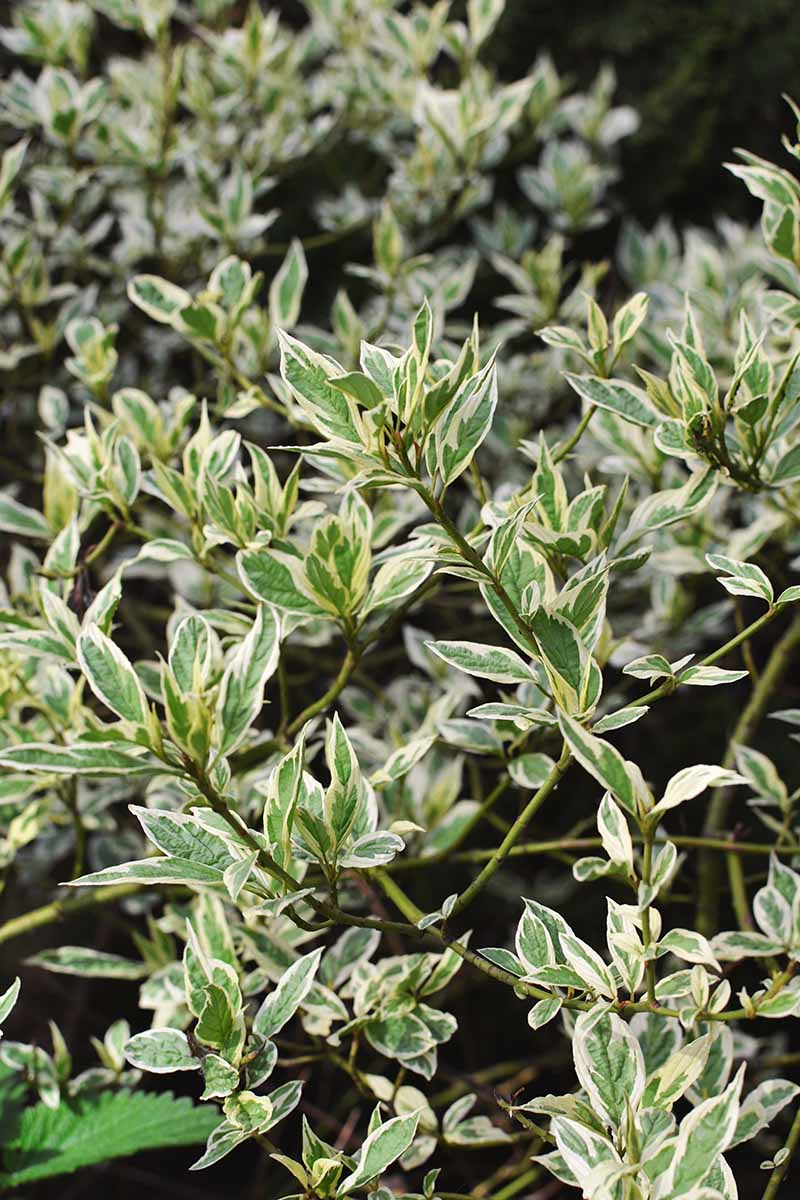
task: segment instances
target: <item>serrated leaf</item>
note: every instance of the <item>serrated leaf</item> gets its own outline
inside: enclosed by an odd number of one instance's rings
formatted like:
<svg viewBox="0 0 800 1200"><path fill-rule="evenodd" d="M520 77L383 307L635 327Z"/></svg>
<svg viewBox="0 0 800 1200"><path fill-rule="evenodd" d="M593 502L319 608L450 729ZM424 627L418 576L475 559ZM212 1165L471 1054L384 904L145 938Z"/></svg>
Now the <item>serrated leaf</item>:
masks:
<svg viewBox="0 0 800 1200"><path fill-rule="evenodd" d="M147 1150L196 1144L205 1140L220 1120L217 1110L211 1105L195 1106L187 1098L175 1098L171 1093L153 1094L121 1090L82 1096L72 1101L63 1101L56 1110L40 1104L25 1109L13 1132L4 1138L1 1183L10 1188L20 1187L35 1181L69 1173L83 1167Z"/></svg>

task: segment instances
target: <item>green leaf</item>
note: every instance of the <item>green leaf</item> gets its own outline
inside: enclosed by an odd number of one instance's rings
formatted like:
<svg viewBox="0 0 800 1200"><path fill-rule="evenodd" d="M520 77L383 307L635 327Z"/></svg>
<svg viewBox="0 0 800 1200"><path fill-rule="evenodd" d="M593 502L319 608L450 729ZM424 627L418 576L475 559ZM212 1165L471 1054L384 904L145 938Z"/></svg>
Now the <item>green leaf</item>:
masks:
<svg viewBox="0 0 800 1200"><path fill-rule="evenodd" d="M164 538L156 538L144 544L141 548L134 561L138 563L146 561L168 563L179 561L193 561L193 556L191 548L174 539Z"/></svg>
<svg viewBox="0 0 800 1200"><path fill-rule="evenodd" d="M215 984L211 984L203 989L205 1001L195 1029L195 1034L198 1040L218 1051L227 1060L233 1063L237 1063L246 1035L243 1012L235 1013L229 997L223 988Z"/></svg>
<svg viewBox="0 0 800 1200"><path fill-rule="evenodd" d="M747 783L746 779L736 772L719 766L704 764L697 764L680 770L669 780L662 798L652 811L652 815L661 814L699 795L708 788L725 787Z"/></svg>
<svg viewBox="0 0 800 1200"><path fill-rule="evenodd" d="M643 388L623 380L606 380L587 375L579 376L565 371L564 377L573 389L590 404L607 410L633 424L647 428L654 428L661 422L661 417L652 406Z"/></svg>
<svg viewBox="0 0 800 1200"><path fill-rule="evenodd" d="M404 1117L396 1117L381 1125L371 1133L361 1147L354 1171L341 1182L336 1191L336 1196L343 1196L368 1183L377 1177L406 1151L414 1139L420 1115L416 1112Z"/></svg>
<svg viewBox="0 0 800 1200"><path fill-rule="evenodd" d="M220 753L228 754L244 739L253 721L262 709L265 684L277 668L280 650L280 626L273 610L263 603L258 609L252 628L236 650L223 675L217 703L216 717Z"/></svg>
<svg viewBox="0 0 800 1200"><path fill-rule="evenodd" d="M547 1024L557 1016L561 1009L563 1001L559 996L551 999L543 999L537 1002L528 1013L528 1024L533 1030L537 1030Z"/></svg>
<svg viewBox="0 0 800 1200"><path fill-rule="evenodd" d="M772 471L771 484L778 485L792 483L800 479L800 446L794 444L779 460Z"/></svg>
<svg viewBox="0 0 800 1200"><path fill-rule="evenodd" d="M191 295L183 289L159 277L151 275L139 275L129 282L128 289L128 298L150 317L159 322L172 324L182 308L192 305Z"/></svg>
<svg viewBox="0 0 800 1200"><path fill-rule="evenodd" d="M295 324L299 315L304 289L309 274L302 244L298 239L293 239L286 256L270 285L269 296L270 319L273 327L285 330L291 329Z"/></svg>
<svg viewBox="0 0 800 1200"><path fill-rule="evenodd" d="M71 946L61 946L40 953L27 960L29 964L41 967L52 972L91 978L95 977L113 979L139 979L149 974L147 964L114 954L85 947Z"/></svg>
<svg viewBox="0 0 800 1200"><path fill-rule="evenodd" d="M741 1105L733 1137L729 1143L729 1148L750 1139L769 1125L774 1117L779 1112L800 1093L800 1087L795 1083L782 1079L767 1079L749 1093Z"/></svg>
<svg viewBox="0 0 800 1200"><path fill-rule="evenodd" d="M646 316L649 302L649 298L646 293L638 292L615 313L612 327L613 343L616 352L635 335Z"/></svg>
<svg viewBox="0 0 800 1200"><path fill-rule="evenodd" d="M567 965L581 981L586 989L608 999L616 999L617 986L611 971L597 952L585 942L571 933L561 933L561 946Z"/></svg>
<svg viewBox="0 0 800 1200"><path fill-rule="evenodd" d="M328 728L325 743L325 757L331 780L324 799L324 820L334 848L342 846L356 825L365 808L366 800L363 778L354 749L337 713L336 713Z"/></svg>
<svg viewBox="0 0 800 1200"><path fill-rule="evenodd" d="M737 744L733 746L737 769L758 795L774 800L781 808L786 805L788 797L787 787L779 775L774 763L764 754L749 747Z"/></svg>
<svg viewBox="0 0 800 1200"><path fill-rule="evenodd" d="M573 624L560 614L547 612L543 607L538 607L529 619L556 704L559 708L573 714L579 713L586 707L591 667L591 657L587 648Z"/></svg>
<svg viewBox="0 0 800 1200"><path fill-rule="evenodd" d="M621 1161L609 1139L578 1121L562 1116L555 1116L550 1124L560 1155L560 1166L557 1173L559 1177L579 1186L585 1191L594 1185L589 1179L604 1168L613 1170L621 1165ZM534 1160L556 1169L548 1161L550 1155Z"/></svg>
<svg viewBox="0 0 800 1200"><path fill-rule="evenodd" d="M157 773L169 773L168 768L152 758L141 755L138 748L130 747L120 748L120 743L80 742L64 747L46 743L26 743L0 750L0 765L23 771L38 771L46 774L69 775L79 774L104 776L119 775L143 775Z"/></svg>
<svg viewBox="0 0 800 1200"><path fill-rule="evenodd" d="M537 334L547 345L560 349L570 350L585 355L589 354L589 349L577 332L566 326L552 325L535 330Z"/></svg>
<svg viewBox="0 0 800 1200"><path fill-rule="evenodd" d="M402 600L411 595L428 579L435 565L415 554L405 554L394 557L382 564L376 573L360 611L361 618L375 610L397 604Z"/></svg>
<svg viewBox="0 0 800 1200"><path fill-rule="evenodd" d="M273 1113L273 1106L268 1097L257 1095L250 1091L244 1090L229 1097L224 1104L224 1111L227 1119L249 1135L265 1130L270 1124Z"/></svg>
<svg viewBox="0 0 800 1200"><path fill-rule="evenodd" d="M535 791L541 787L547 780L555 765L553 760L548 755L537 752L528 752L513 759L508 766L509 775L518 786Z"/></svg>
<svg viewBox="0 0 800 1200"><path fill-rule="evenodd" d="M449 665L461 670L471 675L501 683L510 684L535 681L535 674L516 652L509 649L465 641L438 641L425 643L429 649Z"/></svg>
<svg viewBox="0 0 800 1200"><path fill-rule="evenodd" d="M285 971L273 992L264 1000L253 1021L253 1031L265 1038L271 1038L282 1029L295 1013L308 993L313 983L323 950L318 948L310 953L300 958Z"/></svg>
<svg viewBox="0 0 800 1200"><path fill-rule="evenodd" d="M223 880L231 900L236 903L240 894L247 883L259 858L259 851L257 850L244 858L233 862L225 870L223 874Z"/></svg>
<svg viewBox="0 0 800 1200"><path fill-rule="evenodd" d="M0 530L19 536L43 540L51 542L54 532L43 515L36 510L20 503L7 493L0 493Z"/></svg>
<svg viewBox="0 0 800 1200"><path fill-rule="evenodd" d="M131 664L116 644L101 631L97 625L91 624L81 632L77 642L77 654L81 667L94 694L113 712L123 720L139 726L146 725L148 711L146 698L141 684Z"/></svg>
<svg viewBox="0 0 800 1200"><path fill-rule="evenodd" d="M344 392L329 383L329 377L345 374L335 362L314 351L287 333L280 331L278 335L281 349L281 375L312 424L323 436L358 446L362 445L361 425L356 406Z"/></svg>
<svg viewBox="0 0 800 1200"><path fill-rule="evenodd" d="M729 670L713 666L698 665L686 668L677 676L681 684L695 686L717 686L735 682L748 676L748 670Z"/></svg>
<svg viewBox="0 0 800 1200"><path fill-rule="evenodd" d="M29 144L29 139L23 139L9 147L3 154L0 160L0 211L11 190L11 186L19 173Z"/></svg>
<svg viewBox="0 0 800 1200"><path fill-rule="evenodd" d="M649 710L648 706L631 705L608 714L596 722L593 727L596 733L612 732L635 722L645 716Z"/></svg>
<svg viewBox="0 0 800 1200"><path fill-rule="evenodd" d="M105 886L123 883L130 884L150 884L223 885L223 873L200 863L177 857L136 860L105 868L69 881L65 886Z"/></svg>
<svg viewBox="0 0 800 1200"><path fill-rule="evenodd" d="M166 854L179 859L191 860L194 864L212 869L220 874L231 864L232 856L225 839L207 829L194 817L184 813L132 805L129 809L139 821L149 840Z"/></svg>
<svg viewBox="0 0 800 1200"><path fill-rule="evenodd" d="M603 843L603 848L613 862L623 865L633 870L633 847L628 824L622 812L608 793L602 799L598 812L598 827Z"/></svg>
<svg viewBox="0 0 800 1200"><path fill-rule="evenodd" d="M13 1010L19 995L21 984L21 980L17 977L11 985L0 996L0 1026Z"/></svg>
<svg viewBox="0 0 800 1200"><path fill-rule="evenodd" d="M361 372L355 371L341 376L329 378L329 383L343 392L363 408L370 409L380 405L384 400L384 395L370 377Z"/></svg>
<svg viewBox="0 0 800 1200"><path fill-rule="evenodd" d="M658 945L659 952L667 951L684 961L707 964L717 970L721 970L719 964L713 953L712 949L706 938L692 930L677 928L672 928L659 940Z"/></svg>
<svg viewBox="0 0 800 1200"><path fill-rule="evenodd" d="M713 1096L692 1110L681 1122L671 1165L666 1176L664 1194L681 1196L702 1182L719 1154L723 1152L733 1138L738 1118L739 1106L744 1070L743 1065L733 1082L719 1095Z"/></svg>
<svg viewBox="0 0 800 1200"><path fill-rule="evenodd" d="M208 1053L202 1059L203 1078L205 1084L201 1099L221 1098L230 1094L239 1084L240 1075L238 1070L218 1054Z"/></svg>
<svg viewBox="0 0 800 1200"><path fill-rule="evenodd" d="M213 343L217 340L218 334L217 318L213 309L205 305L191 304L179 310L179 321L182 331L188 332L189 336L202 339Z"/></svg>
<svg viewBox="0 0 800 1200"><path fill-rule="evenodd" d="M434 426L434 438L438 471L444 484L449 485L467 469L475 453L488 433L491 426L498 398L496 365L494 356L480 373L465 380Z"/></svg>
<svg viewBox="0 0 800 1200"><path fill-rule="evenodd" d="M644 1091L645 1081L644 1061L638 1042L626 1023L614 1014L594 1011L589 1013L581 1013L576 1022L573 1044L576 1074L594 1109L607 1125L616 1128L623 1120L628 1104L635 1110Z"/></svg>
<svg viewBox="0 0 800 1200"><path fill-rule="evenodd" d="M576 721L564 713L559 713L559 722L563 735L575 757L587 771L609 791L630 814L637 815L637 789L636 782L625 761L615 747L590 733Z"/></svg>
<svg viewBox="0 0 800 1200"><path fill-rule="evenodd" d="M405 844L398 834L387 831L379 831L372 833L368 833L352 842L345 853L340 855L338 861L339 866L360 869L367 869L389 863L404 849Z"/></svg>
<svg viewBox="0 0 800 1200"><path fill-rule="evenodd" d="M79 1168L152 1149L198 1144L204 1141L219 1122L219 1114L212 1105L195 1106L186 1098L175 1098L171 1093L153 1094L122 1090L83 1096L73 1101L64 1101L54 1110L40 1103L24 1110L14 1132L4 1139L0 1180L3 1186L12 1188L75 1171Z"/></svg>
<svg viewBox="0 0 800 1200"><path fill-rule="evenodd" d="M505 7L505 0L468 0L467 8L469 33L474 47L478 48L489 37L501 16Z"/></svg>
<svg viewBox="0 0 800 1200"><path fill-rule="evenodd" d="M128 1041L125 1046L125 1056L131 1064L143 1070L156 1073L169 1073L175 1071L200 1070L200 1058L193 1055L186 1035L178 1029L166 1027L150 1029L134 1035Z"/></svg>
<svg viewBox="0 0 800 1200"><path fill-rule="evenodd" d="M219 1161L232 1151L236 1147L248 1138L248 1132L228 1120L223 1120L210 1134L205 1152L189 1169L193 1171L205 1169Z"/></svg>
<svg viewBox="0 0 800 1200"><path fill-rule="evenodd" d="M772 586L767 576L756 564L737 560L721 554L707 554L706 559L713 570L724 573L719 581L731 594L755 596L765 600L768 605L772 605L774 594Z"/></svg>
<svg viewBox="0 0 800 1200"><path fill-rule="evenodd" d="M712 1036L707 1034L691 1041L682 1046L667 1058L648 1078L642 1102L643 1106L671 1109L672 1105L692 1086L705 1067L712 1044Z"/></svg>
<svg viewBox="0 0 800 1200"><path fill-rule="evenodd" d="M709 504L717 488L718 476L714 470L703 469L692 475L683 486L652 493L637 506L616 548L620 554L645 534L681 521L686 521Z"/></svg>
<svg viewBox="0 0 800 1200"><path fill-rule="evenodd" d="M739 961L748 957L767 957L781 952L783 948L783 940L773 939L755 931L731 931L717 934L712 940L712 950L719 961Z"/></svg>
<svg viewBox="0 0 800 1200"><path fill-rule="evenodd" d="M329 614L308 594L302 562L294 556L277 550L240 552L237 561L240 577L247 591L258 599L289 612L308 616L325 617Z"/></svg>

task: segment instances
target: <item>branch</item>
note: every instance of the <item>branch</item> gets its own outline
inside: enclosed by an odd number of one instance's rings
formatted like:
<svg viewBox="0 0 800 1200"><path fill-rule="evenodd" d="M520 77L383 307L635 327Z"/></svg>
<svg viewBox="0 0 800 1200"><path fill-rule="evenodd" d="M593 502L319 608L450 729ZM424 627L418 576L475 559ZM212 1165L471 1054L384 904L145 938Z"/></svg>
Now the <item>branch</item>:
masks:
<svg viewBox="0 0 800 1200"><path fill-rule="evenodd" d="M764 714L774 692L780 685L791 664L794 653L800 645L800 615L797 615L772 650L764 670L756 682L748 702L740 715L730 739L723 764L727 769L735 764L734 748L736 744L746 744L750 741ZM705 937L717 932L720 896L720 862L708 853L701 853L698 862L699 894L695 926ZM715 837L726 827L732 798L731 789L718 789L713 793L703 828L704 837ZM753 624L739 634L736 643L743 642L755 630ZM734 895L739 887L735 866L730 866ZM729 857L729 865L739 860Z"/></svg>

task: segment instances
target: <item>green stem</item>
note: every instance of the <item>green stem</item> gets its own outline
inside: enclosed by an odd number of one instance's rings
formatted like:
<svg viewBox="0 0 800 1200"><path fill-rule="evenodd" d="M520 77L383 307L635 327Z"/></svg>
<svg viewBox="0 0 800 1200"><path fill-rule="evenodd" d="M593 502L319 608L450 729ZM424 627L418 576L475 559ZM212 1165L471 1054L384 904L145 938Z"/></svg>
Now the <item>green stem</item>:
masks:
<svg viewBox="0 0 800 1200"><path fill-rule="evenodd" d="M392 877L382 869L375 869L372 873L386 895L406 918L415 925L425 915L414 903Z"/></svg>
<svg viewBox="0 0 800 1200"><path fill-rule="evenodd" d="M312 235L299 239L305 251L325 247L336 243L351 236L360 231L371 223L371 218L360 220L340 229ZM261 254L268 257L284 257L292 247L293 243L289 242L279 243L275 242L262 249Z"/></svg>
<svg viewBox="0 0 800 1200"><path fill-rule="evenodd" d="M748 744L760 722L774 692L778 688L790 666L795 652L800 644L800 615L797 615L772 650L764 670L758 679L733 731L723 763L724 767L732 767L735 762L734 748L738 744ZM718 929L721 865L711 854L701 853L698 860L698 900L695 928L705 936L712 936ZM727 823L732 797L730 789L718 789L712 794L703 829L704 836L713 837L723 830ZM755 630L752 624L734 639L737 643L745 640ZM761 620L761 625L777 610L772 609ZM738 886L738 881L732 880L732 885Z"/></svg>
<svg viewBox="0 0 800 1200"><path fill-rule="evenodd" d="M495 1194L492 1200L509 1200L541 1176L541 1167L535 1166L526 1170L515 1179Z"/></svg>
<svg viewBox="0 0 800 1200"><path fill-rule="evenodd" d="M739 632L722 646L702 659L697 665L704 666L712 665L736 648L764 626L773 620L780 612L781 608L773 607L748 626ZM649 704L673 693L677 688L686 684L678 678L670 677L655 689L641 697L636 699L634 703L638 706ZM760 686L767 672L767 668L759 681ZM768 698L768 693L764 700L765 706ZM797 637L800 642L800 627Z"/></svg>
<svg viewBox="0 0 800 1200"><path fill-rule="evenodd" d="M103 555L110 545L117 533L120 527L119 522L114 521L107 529L99 541L86 555L83 560L82 564L79 563L75 573L80 569L81 565L86 566L90 565L97 559Z"/></svg>
<svg viewBox="0 0 800 1200"><path fill-rule="evenodd" d="M78 802L77 782L74 777L64 782L64 800L71 816L75 841L72 874L73 880L83 874L87 844L87 831L83 821Z"/></svg>
<svg viewBox="0 0 800 1200"><path fill-rule="evenodd" d="M655 832L652 823L646 822L642 829L644 848L643 855L642 880L645 885L649 885L651 881L654 834ZM648 955L645 966L646 988L648 1001L652 1006L656 1006L656 967L655 960ZM646 948L650 946L652 938L650 906L648 903L642 911L642 938Z"/></svg>
<svg viewBox="0 0 800 1200"><path fill-rule="evenodd" d="M786 1158L772 1172L763 1195L763 1200L774 1200L781 1183L786 1175L793 1155L800 1141L800 1107L798 1107L784 1149L788 1151Z"/></svg>
<svg viewBox="0 0 800 1200"><path fill-rule="evenodd" d="M556 465L563 460L572 450L577 445L597 410L596 406L590 406L583 415L572 435L561 445L558 446L553 453L553 461Z"/></svg>
<svg viewBox="0 0 800 1200"><path fill-rule="evenodd" d="M779 844L740 842L686 835L674 835L668 839L680 848L700 849L735 856L769 856L773 853L789 857L800 855L800 843ZM598 837L573 838L567 837L534 842L520 843L509 849L508 858L548 854L559 851L587 851L602 848L602 839ZM385 868L392 874L425 868L445 857L449 863L482 863L491 858L495 852L492 848L477 848L450 854L425 856L395 860ZM644 844L641 836L632 838L635 844Z"/></svg>
<svg viewBox="0 0 800 1200"><path fill-rule="evenodd" d="M120 884L88 890L86 894L55 901L12 918L0 926L0 943L4 943L38 928L64 919L76 912L133 895L142 890L139 884Z"/></svg>
<svg viewBox="0 0 800 1200"><path fill-rule="evenodd" d="M471 884L460 894L451 911L450 917L455 917L465 910L481 892L500 868L529 822L563 777L572 758L565 743L559 760L555 763L547 778L525 807L489 860Z"/></svg>
<svg viewBox="0 0 800 1200"><path fill-rule="evenodd" d="M251 769L264 761L287 740L297 734L309 720L318 715L334 702L355 673L362 657L370 646L379 641L387 632L391 632L408 609L433 585L431 581L427 581L404 601L400 608L360 641L354 639L343 660L336 678L324 694L301 711L284 729L282 738L273 737L255 745L232 758L232 766L235 771Z"/></svg>
<svg viewBox="0 0 800 1200"><path fill-rule="evenodd" d="M734 854L726 854L726 860L727 870L733 906L739 928L744 931L753 930L753 922L746 887L741 857Z"/></svg>
<svg viewBox="0 0 800 1200"><path fill-rule="evenodd" d="M470 464L470 472L475 488L477 498L481 506L485 505L489 498L484 482L481 476L474 458Z"/></svg>
<svg viewBox="0 0 800 1200"><path fill-rule="evenodd" d="M434 926L430 926L423 932L415 925L423 913L382 867L369 872L404 916L416 923L403 926L392 926L418 940L435 942L449 949L482 973L513 988L517 992L538 1000L552 998L552 992L533 984L524 983L515 975L496 965ZM778 994L794 975L795 964L791 963L773 981L762 997L748 1009L743 1007L718 1013L710 1011L701 1014L701 1020L727 1022L757 1019L759 1005ZM608 1006L616 1012L627 1015L644 1012L671 1019L680 1019L679 1010L645 1001L617 1000ZM332 915L341 922L382 929L388 923L369 918L354 918L340 911ZM563 1007L571 1011L591 1011L596 1005L596 1000L583 1000L568 998L563 1001ZM326 906L319 905L323 911Z"/></svg>
<svg viewBox="0 0 800 1200"><path fill-rule="evenodd" d="M307 706L286 727L285 738L289 739L299 732L307 722L330 706L337 698L346 685L358 665L359 653L358 649L350 648L343 660L336 678L325 693ZM263 762L281 745L281 738L271 737L234 756L231 763L234 773L249 770Z"/></svg>
<svg viewBox="0 0 800 1200"><path fill-rule="evenodd" d="M461 845L478 822L485 817L489 817L492 809L497 801L507 789L511 781L509 776L504 773L493 789L481 802L479 806L464 823L457 836L447 849L425 857L417 861L427 866L443 861L450 862L456 860L458 856L453 853ZM491 857L494 851L487 851L486 857ZM397 866L404 860L396 860Z"/></svg>
<svg viewBox="0 0 800 1200"><path fill-rule="evenodd" d="M509 613L522 636L532 649L536 649L536 639L530 627L519 611L508 593L478 552L460 531L447 513L440 499L434 495L432 491L423 485L417 485L415 489L423 500L432 514L448 535L461 556L477 571L483 575Z"/></svg>

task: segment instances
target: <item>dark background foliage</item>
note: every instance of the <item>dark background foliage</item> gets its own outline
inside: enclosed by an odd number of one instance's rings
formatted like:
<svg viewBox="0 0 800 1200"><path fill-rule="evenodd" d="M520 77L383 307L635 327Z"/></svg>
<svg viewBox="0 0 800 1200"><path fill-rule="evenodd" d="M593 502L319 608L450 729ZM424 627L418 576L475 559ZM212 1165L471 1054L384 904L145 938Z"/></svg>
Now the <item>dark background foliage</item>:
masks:
<svg viewBox="0 0 800 1200"><path fill-rule="evenodd" d="M655 5L647 0L619 0L606 4L591 0L574 0L568 5L536 0L510 0L492 41L492 54L505 76L518 77L538 51L548 48L560 72L572 72L582 86L590 82L602 62L612 62L618 74L617 102L632 104L640 113L641 127L626 144L622 160L626 207L647 225L666 212L680 222L709 223L718 212L744 219L757 211L746 192L721 166L736 145L766 156L775 153L776 131L790 128L781 93L796 94L800 89L800 8L794 0L673 0Z"/></svg>

